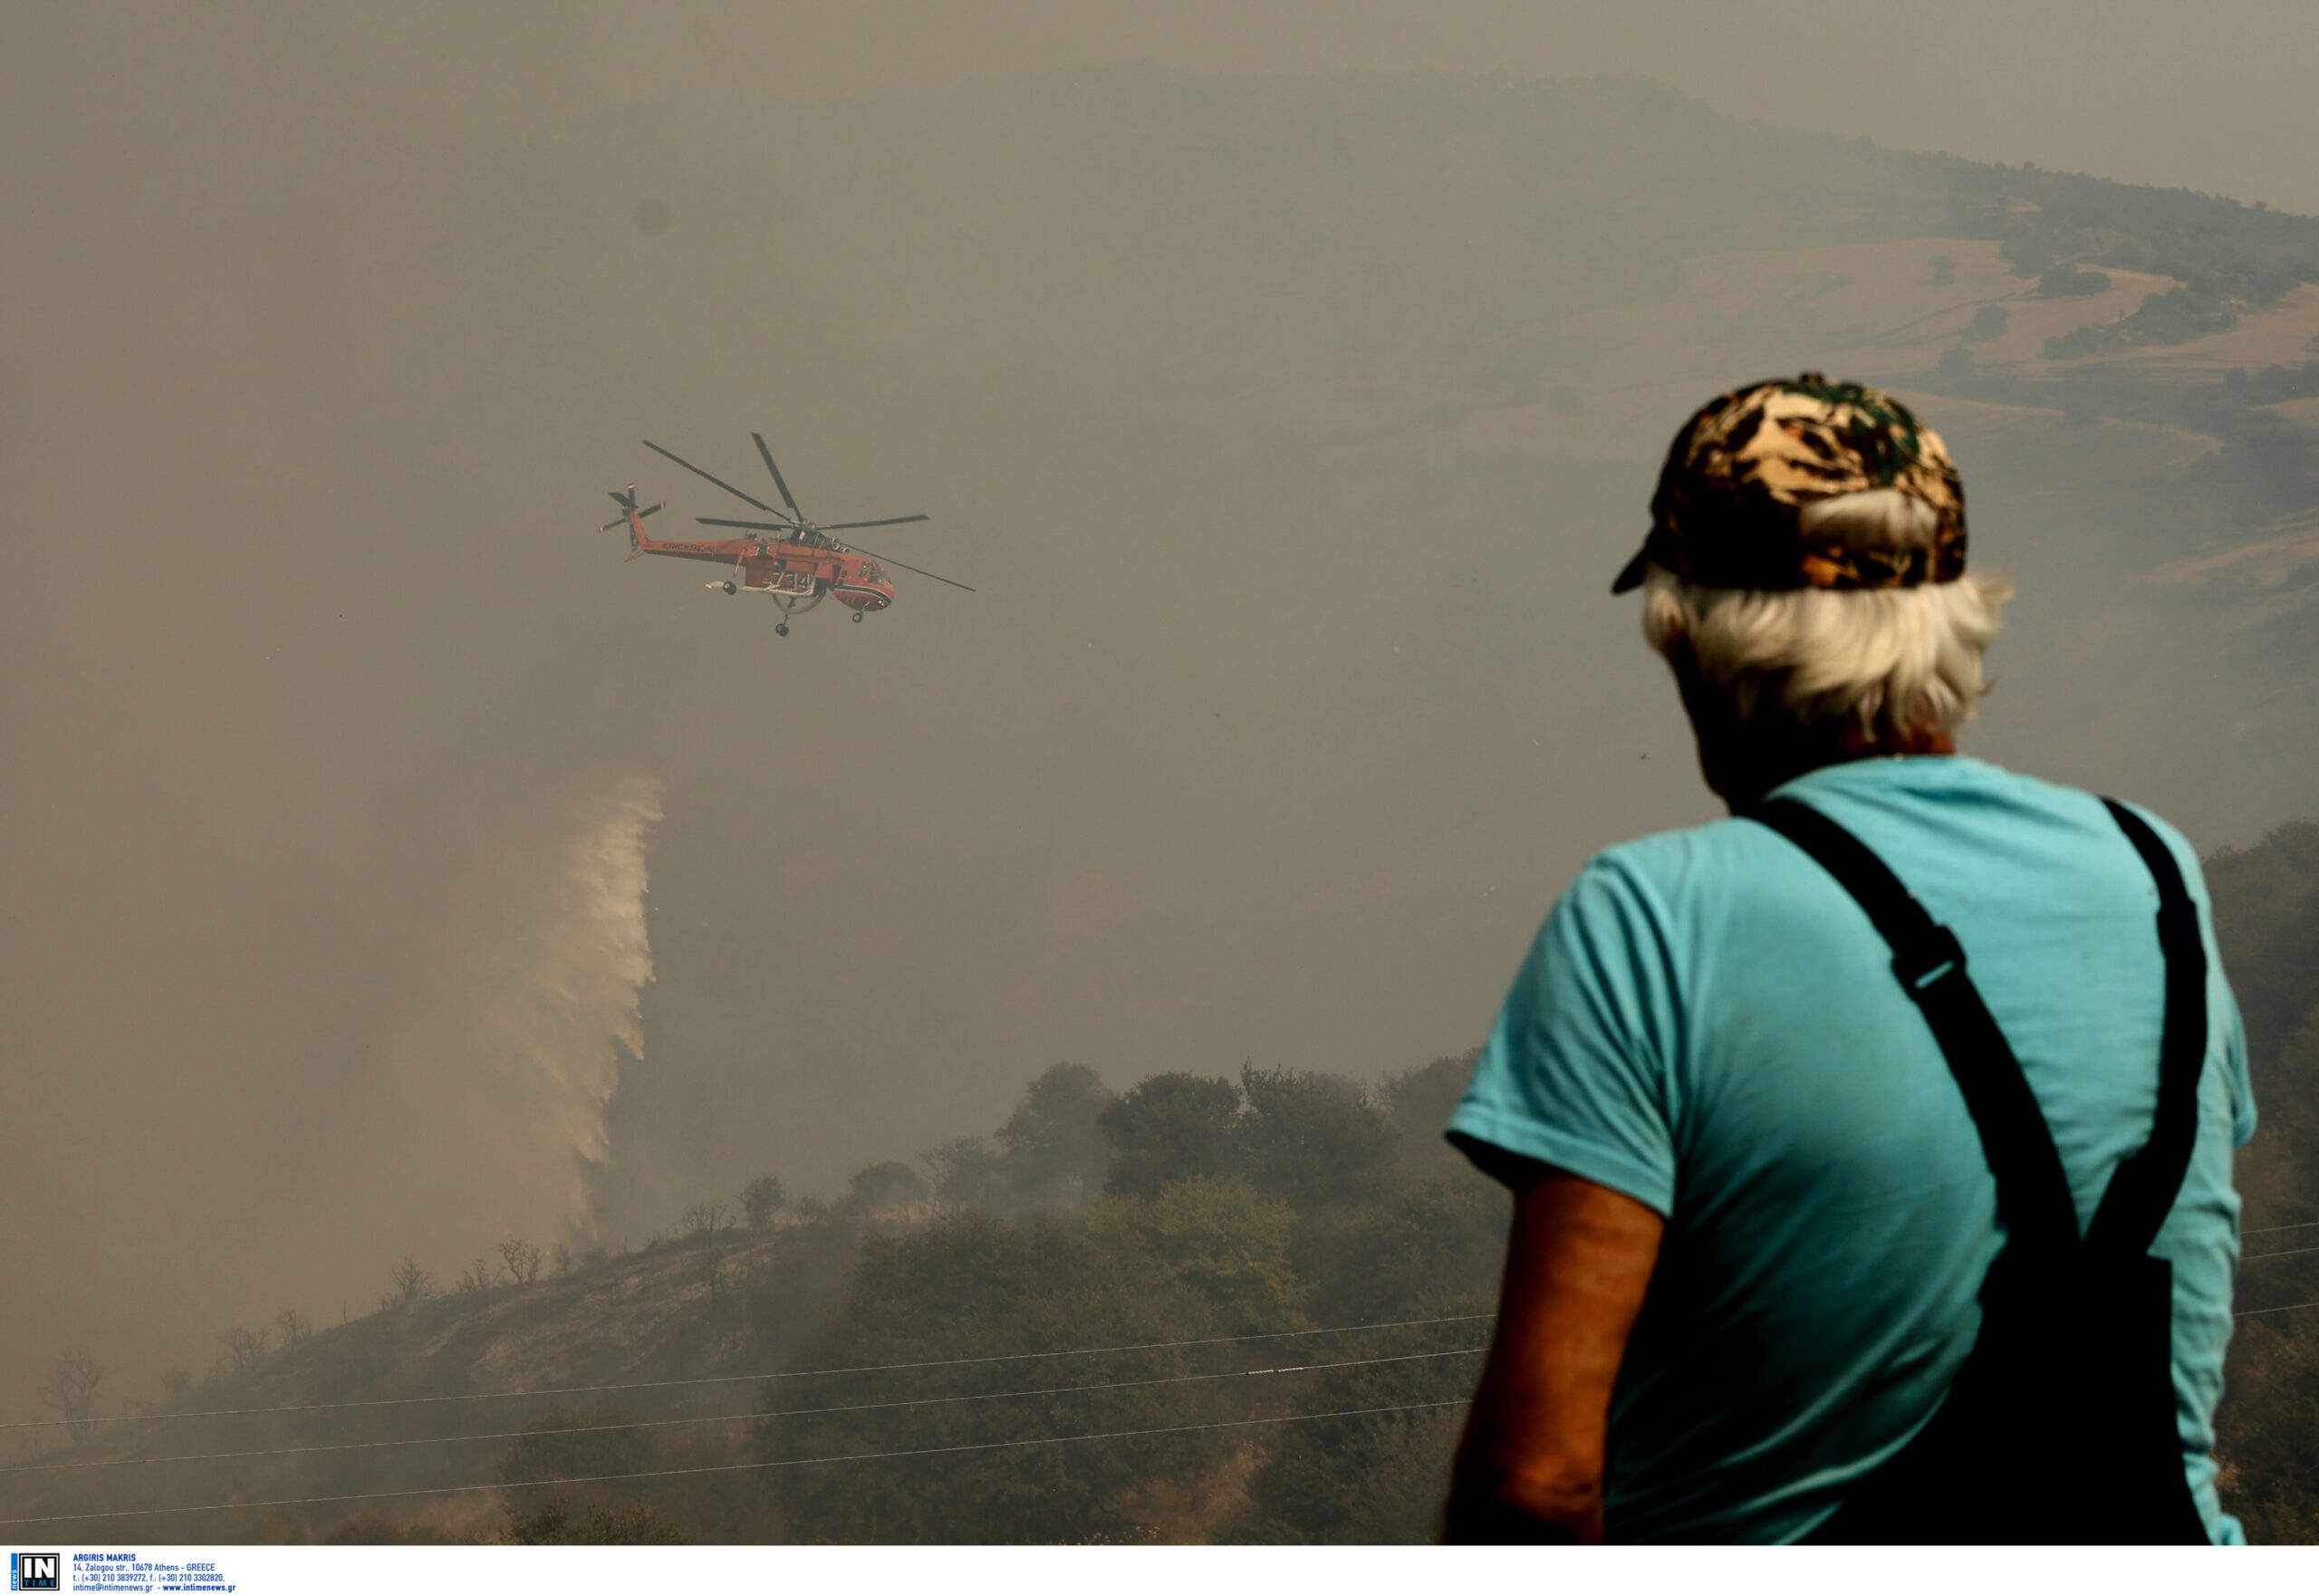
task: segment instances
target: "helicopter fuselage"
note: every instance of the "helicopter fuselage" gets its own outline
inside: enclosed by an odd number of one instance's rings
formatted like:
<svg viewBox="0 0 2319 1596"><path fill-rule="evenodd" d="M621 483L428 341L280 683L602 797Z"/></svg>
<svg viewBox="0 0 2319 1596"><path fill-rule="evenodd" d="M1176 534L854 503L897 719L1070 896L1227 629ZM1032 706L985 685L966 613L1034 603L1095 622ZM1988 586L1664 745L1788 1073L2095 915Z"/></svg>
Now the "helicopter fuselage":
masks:
<svg viewBox="0 0 2319 1596"><path fill-rule="evenodd" d="M763 592L785 601L784 608L801 608L827 595L862 615L881 611L892 603L895 591L878 561L827 543L748 538L698 542L653 540L632 511L629 514L632 554L651 554L721 564L728 569L734 590Z"/></svg>

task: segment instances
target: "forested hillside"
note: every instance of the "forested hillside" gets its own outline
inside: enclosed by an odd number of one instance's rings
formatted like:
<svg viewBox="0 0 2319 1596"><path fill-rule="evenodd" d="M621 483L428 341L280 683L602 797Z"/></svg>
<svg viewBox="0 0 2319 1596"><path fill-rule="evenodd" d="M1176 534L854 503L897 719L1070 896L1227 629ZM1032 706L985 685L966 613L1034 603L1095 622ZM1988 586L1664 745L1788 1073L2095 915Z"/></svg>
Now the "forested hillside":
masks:
<svg viewBox="0 0 2319 1596"><path fill-rule="evenodd" d="M144 1422L53 1434L9 1484L13 1514L323 1497L307 1504L121 1522L178 1538L1121 1542L1146 1540L1410 1541L1431 1534L1455 1431L1488 1331L1506 1203L1439 1138L1472 1055L1441 1059L1367 1089L1333 1075L1244 1067L1236 1076L1158 1074L1118 1094L1080 1064L1044 1072L997 1130L863 1169L836 1203L793 1199L768 1176L729 1202L707 1198L640 1251L541 1259L515 1243L446 1289L407 1263L376 1312L330 1331L231 1332L221 1370ZM2247 1266L2221 1428L2225 1499L2259 1542L2319 1542L2319 825L2299 824L2208 861L2219 932L2246 1017L2264 1129L2242 1161ZM169 1421L168 1409L237 1416Z"/></svg>
<svg viewBox="0 0 2319 1596"><path fill-rule="evenodd" d="M1470 1062L1456 1057L1362 1088L1331 1075L1243 1068L1236 1078L1162 1074L1116 1095L1083 1065L1044 1072L997 1132L864 1169L837 1203L787 1199L774 1178L754 1182L736 1202L704 1201L640 1251L548 1258L515 1241L443 1288L413 1261L380 1273L390 1289L375 1313L322 1332L291 1324L229 1332L219 1370L147 1421L65 1427L11 1484L22 1512L86 1511L178 1502L324 1500L149 1522L184 1538L444 1537L1001 1541L1416 1539L1428 1534L1450 1441L1487 1330L1506 1205L1438 1135ZM441 1487L668 1472L676 1476L501 1493Z"/></svg>
<svg viewBox="0 0 2319 1596"><path fill-rule="evenodd" d="M2219 1426L2225 1499L2243 1516L2252 1540L2319 1544L2319 823L2285 826L2254 848L2226 852L2207 861L2218 937L2246 1023L2261 1124L2239 1167L2245 1243L2237 1300L2240 1311Z"/></svg>

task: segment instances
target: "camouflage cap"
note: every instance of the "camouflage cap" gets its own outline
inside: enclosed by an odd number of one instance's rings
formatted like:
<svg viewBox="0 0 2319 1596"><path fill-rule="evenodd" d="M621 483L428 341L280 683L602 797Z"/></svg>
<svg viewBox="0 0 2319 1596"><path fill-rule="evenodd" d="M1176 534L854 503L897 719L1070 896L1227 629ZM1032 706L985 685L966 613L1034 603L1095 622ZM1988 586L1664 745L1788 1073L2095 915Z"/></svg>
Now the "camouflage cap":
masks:
<svg viewBox="0 0 2319 1596"><path fill-rule="evenodd" d="M1893 588L1953 581L1964 573L1967 542L1961 480L1939 435L1920 425L1906 406L1879 390L1805 372L1796 379L1766 380L1722 395L1698 411L1677 435L1659 480L1648 541L1614 582L1614 594L1640 586L1650 564L1705 586L1759 590ZM1937 517L1930 542L1912 546L1871 546L1857 534L1806 527L1805 507L1814 502L1877 488L1895 489L1930 506Z"/></svg>

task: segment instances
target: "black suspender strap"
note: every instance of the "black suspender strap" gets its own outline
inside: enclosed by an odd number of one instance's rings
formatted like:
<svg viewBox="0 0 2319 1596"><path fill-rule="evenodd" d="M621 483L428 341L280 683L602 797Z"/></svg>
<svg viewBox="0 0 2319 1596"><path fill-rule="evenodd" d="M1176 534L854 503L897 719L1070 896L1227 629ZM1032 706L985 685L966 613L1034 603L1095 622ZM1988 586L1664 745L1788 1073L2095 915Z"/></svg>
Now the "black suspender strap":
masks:
<svg viewBox="0 0 2319 1596"><path fill-rule="evenodd" d="M2122 1255L2144 1255L2173 1207L2194 1151L2199 1120L2198 1097L2208 1040L2207 961L2197 914L2173 852L2137 812L2107 797L2103 803L2146 865L2158 888L2157 932L2165 964L2165 1005L2156 1108L2151 1139L2119 1167L2087 1232L2088 1245Z"/></svg>
<svg viewBox="0 0 2319 1596"><path fill-rule="evenodd" d="M1872 851L1834 821L1796 800L1772 797L1746 812L1813 857L1857 901L1893 952L1893 970L1927 1020L1966 1101L1997 1183L1998 1210L2015 1247L2067 1253L2079 1240L2075 1207L2066 1176L2041 1110L2012 1050L1968 976L1964 949Z"/></svg>
<svg viewBox="0 0 2319 1596"><path fill-rule="evenodd" d="M2117 1166L2082 1242L2064 1166L2022 1067L1968 975L1963 949L1873 851L1840 825L1799 800L1775 797L1748 812L1810 855L1853 897L1893 951L1892 968L1924 1015L1966 1101L1993 1173L2006 1243L1982 1287L1980 1332L1940 1407L1910 1441L1851 1487L1814 1539L1884 1544L1946 1540L2106 1544L2205 1542L2208 1532L2185 1474L2173 1373L2174 1281L2172 1265L2150 1249L2176 1200L2195 1149L2208 1024L2206 953L2195 908L2173 852L2136 812L2102 801L2156 882L2165 1005L2150 1138Z"/></svg>

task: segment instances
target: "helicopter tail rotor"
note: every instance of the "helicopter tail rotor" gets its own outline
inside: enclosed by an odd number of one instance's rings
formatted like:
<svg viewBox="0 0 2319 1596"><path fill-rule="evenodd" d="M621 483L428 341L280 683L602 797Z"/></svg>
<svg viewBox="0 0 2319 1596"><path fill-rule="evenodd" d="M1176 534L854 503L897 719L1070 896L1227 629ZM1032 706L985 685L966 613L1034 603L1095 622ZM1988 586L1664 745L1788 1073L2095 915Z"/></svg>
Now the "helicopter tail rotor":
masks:
<svg viewBox="0 0 2319 1596"><path fill-rule="evenodd" d="M629 528L632 559L641 550L638 530L642 519L666 507L660 504L640 508L634 483L623 490L609 490L609 495L622 510L621 516L599 527L600 533L624 526Z"/></svg>

